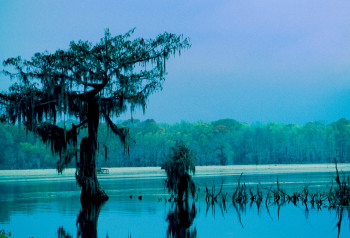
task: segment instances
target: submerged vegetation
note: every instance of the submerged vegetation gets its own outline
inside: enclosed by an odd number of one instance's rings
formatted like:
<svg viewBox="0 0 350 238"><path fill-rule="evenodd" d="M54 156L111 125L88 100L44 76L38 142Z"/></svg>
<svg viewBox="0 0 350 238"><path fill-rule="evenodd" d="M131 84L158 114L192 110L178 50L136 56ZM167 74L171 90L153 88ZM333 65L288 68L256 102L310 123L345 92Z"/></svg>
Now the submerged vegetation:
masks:
<svg viewBox="0 0 350 238"><path fill-rule="evenodd" d="M297 206L301 205L305 206L305 217L308 218L309 212L309 208L320 210L324 209L335 210L339 219L336 225L338 229L338 238L339 238L342 220L344 211L347 211L350 218L350 211L349 207L350 203L350 175L341 178L337 167L337 162L335 159L335 167L336 175L334 179L336 183L333 187L333 184L328 192L319 192L313 193L309 191L308 186L304 186L301 191L295 191L288 193L282 188L277 177L276 186L268 188L263 191L258 184L255 190L251 188L248 189L246 185L241 183L241 178L243 174L240 175L236 186L232 194L222 194L222 184L219 192L215 192L215 185L210 189L206 186L205 199L207 206L207 213L210 207L215 213L215 207L217 204L220 208L222 213L227 210L228 204L232 204L236 211L239 221L243 227L241 216L241 213L246 210L247 205L251 206L255 204L259 213L261 206L264 205L270 217L269 206L278 206L278 217L279 215L280 207L290 204Z"/></svg>
<svg viewBox="0 0 350 238"><path fill-rule="evenodd" d="M129 215L134 217L135 225L139 221L135 213L135 208L141 211L150 205L154 207L156 200L154 195L166 197L158 200L159 204L157 210L167 224L167 229L164 225L161 232L168 237L196 237L197 231L202 234L203 224L208 223L205 219L212 220L212 216L220 222L222 218L216 216L216 212L222 213L226 220L230 220L229 225L238 226L247 229L250 219L246 219L245 215L249 216L258 214L258 221L263 222L270 218L276 221L274 214L280 219L280 209L287 208L288 212L282 217L282 221L291 214L291 209L300 215L300 211L305 210L305 220L310 215L312 222L318 222L316 216L324 217L325 212L329 221L333 216L338 218L337 223L339 231L342 222L347 220L347 213L350 214L348 207L340 204L349 204L349 199L346 195L349 190L348 177L335 165L333 176L333 186L320 190L311 190L307 185L301 189L291 190L290 181L296 181L293 175L291 180L286 176L276 176L274 184L266 183L271 181L269 176L268 180L262 180L264 185L256 184L260 181L247 179L250 175L242 174L234 180L232 174L225 178L222 183L215 183L203 190L199 190L194 201L189 203L185 198L182 202L173 198L169 203L169 195L164 195L160 186L161 178L148 177L153 181L148 185L157 184L153 194L149 189L149 187L137 180L137 173L130 177L129 183L126 179L126 191L141 191L135 188L145 188L150 192L147 197L142 190L143 201L133 198L129 200L128 193L121 193L128 201L122 209L123 213L132 211ZM76 219L72 219L77 229L77 237L95 237L98 228L102 230L106 232L106 225L97 227L101 206L89 206L83 208ZM220 172L211 168L209 176L205 177L201 175L194 179L200 187L205 184L209 185L214 171ZM73 229L72 224L68 230L59 228L57 233L63 237L70 237ZM115 217L102 207L100 222L105 222L107 218ZM118 231L127 229L129 232L131 222L126 222L127 226L118 227ZM148 218L148 214L143 214L140 222ZM112 204L120 203L121 199L113 200ZM213 214L205 214L205 211L212 211ZM143 171L157 171L153 169L147 169ZM42 193L43 190L39 188L38 192ZM228 171L222 171L226 176ZM331 227L336 224L329 223ZM21 190L16 189L16 194ZM148 178L142 175L142 179ZM298 217L292 214L293 218Z"/></svg>
<svg viewBox="0 0 350 238"><path fill-rule="evenodd" d="M272 204L281 205L288 203L292 203L296 206L299 202L305 205L309 204L313 207L316 205L318 209L323 207L330 208L337 208L350 205L350 175L341 179L337 167L337 162L335 162L335 166L336 174L335 179L336 185L332 185L328 192L319 192L313 193L309 191L308 186L304 186L301 191L294 191L289 195L281 186L277 176L275 188L273 190L272 186L264 191L257 185L255 190L251 187L248 189L245 183L241 184L241 179L243 172L240 176L234 191L232 195L226 194L222 194L222 183L219 192L215 192L215 184L211 189L206 187L205 195L205 200L208 205L212 205L216 203L220 203L224 205L231 199L232 203L241 205L249 203L251 204L255 203L259 208L262 203L268 205Z"/></svg>
<svg viewBox="0 0 350 238"><path fill-rule="evenodd" d="M11 232L8 232L2 229L0 231L0 238L11 238L12 236L11 237Z"/></svg>

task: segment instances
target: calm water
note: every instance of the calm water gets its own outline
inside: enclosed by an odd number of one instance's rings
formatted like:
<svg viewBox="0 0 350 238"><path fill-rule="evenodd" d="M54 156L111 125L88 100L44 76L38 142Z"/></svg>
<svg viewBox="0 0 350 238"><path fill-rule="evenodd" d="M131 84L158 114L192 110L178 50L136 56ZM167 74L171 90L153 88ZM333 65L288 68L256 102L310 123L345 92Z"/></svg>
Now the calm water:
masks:
<svg viewBox="0 0 350 238"><path fill-rule="evenodd" d="M311 237L337 237L338 233L337 223L340 217L335 211L324 208L320 210L308 208L308 212L303 204L279 207L272 205L267 208L263 203L259 210L255 204L237 210L229 201L225 209L218 205L207 207L204 200L204 192L206 184L210 188L215 184L217 192L223 182L223 192L232 195L239 175L244 172L241 181L254 188L259 182L263 189L275 186L277 176L282 187L288 191L300 190L304 185L308 185L311 191L326 191L330 189L331 180L335 175L334 165L255 165L253 166L233 166L197 167L195 181L200 190L198 201L193 206L191 201L189 207L185 210L178 208L173 204L164 200L170 196L164 186L165 173L159 168L116 168L110 169L110 174L99 176L100 183L111 198L102 207L98 218L97 229L98 237L162 237L166 237L168 230L177 230L182 233L184 228L188 233L196 234L200 237L301 237L307 235ZM73 237L77 237L77 230L76 221L81 209L79 197L81 192L75 181L74 169L67 169L61 176L54 170L0 171L0 228L11 232L14 237L56 237L60 226ZM340 230L340 237L350 237L348 214L344 212ZM343 164L337 167L347 175L350 170L350 164ZM142 195L142 200L137 198Z"/></svg>

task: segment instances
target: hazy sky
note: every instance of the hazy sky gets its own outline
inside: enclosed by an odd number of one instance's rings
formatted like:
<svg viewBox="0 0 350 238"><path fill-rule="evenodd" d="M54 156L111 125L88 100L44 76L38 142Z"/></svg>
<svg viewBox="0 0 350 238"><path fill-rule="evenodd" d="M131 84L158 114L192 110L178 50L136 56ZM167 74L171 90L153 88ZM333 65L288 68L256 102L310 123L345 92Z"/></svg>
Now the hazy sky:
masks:
<svg viewBox="0 0 350 238"><path fill-rule="evenodd" d="M231 118L245 122L266 122L271 121L291 123L303 123L316 120L334 121L342 117L350 118L350 1L346 0L181 0L113 0L109 1L67 0L0 0L0 60L20 55L28 59L36 52L47 50L52 52L59 48L67 48L70 41L82 39L96 42L103 36L105 28L110 28L110 32L115 35L123 33L136 26L136 36L145 37L154 37L163 32L181 33L191 38L192 48L183 52L180 57L173 58L167 63L168 76L163 90L151 96L147 107L146 114L136 113L135 118L152 118L159 122L202 121L209 121L225 118ZM0 90L6 90L9 84L2 74L0 84Z"/></svg>

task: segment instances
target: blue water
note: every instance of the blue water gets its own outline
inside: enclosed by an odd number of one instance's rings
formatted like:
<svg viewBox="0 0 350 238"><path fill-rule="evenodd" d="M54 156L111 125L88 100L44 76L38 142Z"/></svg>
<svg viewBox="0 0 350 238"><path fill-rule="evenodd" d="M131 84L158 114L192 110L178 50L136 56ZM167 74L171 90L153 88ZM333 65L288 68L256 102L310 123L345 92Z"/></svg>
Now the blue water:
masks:
<svg viewBox="0 0 350 238"><path fill-rule="evenodd" d="M214 183L218 192L221 183L223 183L223 194L227 193L229 198L236 186L239 175L243 172L241 181L254 188L259 183L263 190L275 185L278 176L280 184L287 191L300 190L306 183L312 191L327 191L334 174L334 165L287 165L281 166L269 165L259 166L198 167L194 179L200 189L199 198L194 204L195 216L187 230L198 237L337 237L339 215L336 211L325 208L318 209L309 207L307 213L303 204L278 206L272 204L266 208L264 202L259 209L255 204L245 206L237 211L231 202L227 202L226 209L218 204L207 207L204 194L205 185L211 188ZM11 232L14 237L57 237L58 228L61 227L73 237L77 237L77 230L76 221L81 208L79 199L80 190L75 181L74 170L68 169L60 176L53 170L0 171L0 228ZM98 218L97 229L98 237L166 237L169 226L168 216L175 213L175 204L164 201L170 196L164 186L165 173L159 168L112 168L109 175L100 175L99 179L102 186L111 198L102 207ZM344 211L340 231L340 237L350 237L348 212ZM340 170L347 174L350 170L349 164L339 165ZM189 205L189 210L192 210L192 200ZM137 199L142 195L142 200Z"/></svg>

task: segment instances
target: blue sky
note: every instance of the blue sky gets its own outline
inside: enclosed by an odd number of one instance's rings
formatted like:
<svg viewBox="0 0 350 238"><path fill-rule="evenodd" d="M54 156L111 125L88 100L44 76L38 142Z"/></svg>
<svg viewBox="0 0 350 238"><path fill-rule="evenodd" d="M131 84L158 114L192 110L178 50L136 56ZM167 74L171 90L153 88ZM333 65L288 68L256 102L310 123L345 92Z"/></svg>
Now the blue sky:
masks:
<svg viewBox="0 0 350 238"><path fill-rule="evenodd" d="M19 55L28 58L36 52L47 50L51 52L59 48L67 48L71 40L82 40L98 41L108 26L112 34L121 34L136 26L136 36L153 37L165 31L186 35L191 38L192 48L182 53L180 57L171 58L167 65L168 75L163 91L150 96L146 114L137 111L133 117L142 119L151 118L161 122L200 121L210 121L222 118L231 118L245 122L269 122L302 123L318 120L334 121L342 117L350 118L350 2L346 0L258 0L175 0L122 0L118 1L60 0L0 0L0 60ZM5 91L10 83L1 75L0 89ZM130 113L121 118L130 118Z"/></svg>

